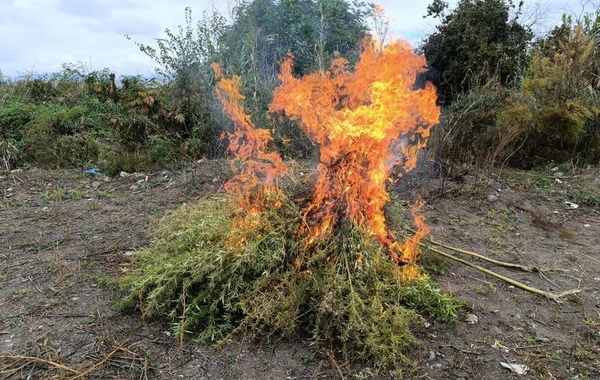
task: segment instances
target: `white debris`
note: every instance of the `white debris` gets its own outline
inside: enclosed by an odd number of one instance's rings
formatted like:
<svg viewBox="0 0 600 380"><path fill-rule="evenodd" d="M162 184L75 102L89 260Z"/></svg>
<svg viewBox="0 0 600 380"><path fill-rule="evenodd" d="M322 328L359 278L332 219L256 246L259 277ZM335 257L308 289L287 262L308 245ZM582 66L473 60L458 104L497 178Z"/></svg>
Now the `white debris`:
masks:
<svg viewBox="0 0 600 380"><path fill-rule="evenodd" d="M529 368L526 365L514 364L504 362L500 362L500 365L504 368L506 368L519 375L525 375Z"/></svg>
<svg viewBox="0 0 600 380"><path fill-rule="evenodd" d="M571 202L567 201L563 202L568 205L570 209L576 209L580 206L578 204Z"/></svg>

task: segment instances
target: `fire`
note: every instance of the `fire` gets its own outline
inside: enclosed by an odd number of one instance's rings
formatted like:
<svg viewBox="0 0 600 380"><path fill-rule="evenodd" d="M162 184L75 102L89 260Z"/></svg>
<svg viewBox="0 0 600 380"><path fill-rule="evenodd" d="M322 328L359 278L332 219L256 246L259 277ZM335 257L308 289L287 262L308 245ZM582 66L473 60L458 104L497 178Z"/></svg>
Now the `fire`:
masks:
<svg viewBox="0 0 600 380"><path fill-rule="evenodd" d="M299 120L305 133L320 148L320 161L313 199L303 214L308 246L334 230L342 222L347 221L370 232L389 253L392 260L399 264L412 263L417 259L419 240L430 231L417 213L423 202L418 201L413 210L413 218L420 231L402 244L398 243L386 225L384 206L389 199L386 187L394 168L399 166L405 172L412 170L416 163L418 151L425 146L432 126L438 123L440 110L436 103L436 90L429 82L422 88L415 87L415 83L426 64L424 57L414 54L408 42L396 41L382 48L371 40L366 42L360 60L352 72L343 58L334 60L329 70L298 78L292 77L292 56L282 62L281 85L275 90L270 112L283 111L288 117ZM226 189L237 194L236 206L240 211L234 218L232 241L237 246L245 243L244 230L260 223L260 210L268 203L271 208L278 198L277 180L286 173L286 167L279 154L267 150L274 140L268 130L254 128L248 115L242 110L241 103L243 96L238 92L240 77L224 78L219 67L213 65L218 81L216 92L225 112L234 122L234 132L229 134L229 152L234 155L234 178L226 185ZM410 276L419 275L412 266L405 266L403 274Z"/></svg>
<svg viewBox="0 0 600 380"><path fill-rule="evenodd" d="M275 152L268 152L269 146L273 142L273 138L268 130L254 128L250 116L244 112L242 105L243 95L239 94L240 77L224 78L221 69L217 64L213 64L213 69L218 80L216 87L216 94L222 105L223 112L234 122L234 131L227 134L229 142L228 152L235 158L231 161L234 177L224 185L226 190L236 195L232 202L232 206L234 213L231 241L233 245L239 246L245 243L246 236L243 232L260 225L260 214L263 204L267 204L271 207L279 207L279 202L277 180L286 173L287 168L280 156Z"/></svg>
<svg viewBox="0 0 600 380"><path fill-rule="evenodd" d="M305 134L320 147L319 175L314 192L314 199L304 214L309 230L309 243L332 231L340 221L347 220L370 231L389 251L392 259L398 263L412 261L414 254L406 251L413 248L399 246L386 226L383 207L390 198L385 187L394 167L401 166L404 171L411 171L416 163L418 151L425 146L432 126L438 123L440 110L436 103L436 89L428 82L424 88L414 88L418 74L422 72L426 64L424 57L414 54L409 43L398 40L381 49L372 41L366 42L360 61L352 72L347 69L347 62L336 58L328 72L320 72L297 79L292 76L292 57L283 62L280 77L282 84L275 91L270 111L284 111L289 118L299 119Z"/></svg>
<svg viewBox="0 0 600 380"><path fill-rule="evenodd" d="M411 211L413 221L417 229L415 234L411 237L406 238L402 244L394 243L393 244L398 251L402 252L402 261L409 263L415 263L418 257L419 249L419 244L422 238L429 234L430 228L425 223L425 217L419 213L425 202L419 197L418 197ZM403 275L407 278L413 278L418 276L419 274L415 267L407 265L403 267Z"/></svg>

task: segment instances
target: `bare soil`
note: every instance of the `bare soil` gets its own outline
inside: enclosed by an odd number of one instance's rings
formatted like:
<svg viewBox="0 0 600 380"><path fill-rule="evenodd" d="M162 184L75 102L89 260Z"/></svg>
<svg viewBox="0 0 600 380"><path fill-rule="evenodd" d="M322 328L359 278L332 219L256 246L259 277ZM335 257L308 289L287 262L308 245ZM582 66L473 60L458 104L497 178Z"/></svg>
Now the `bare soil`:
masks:
<svg viewBox="0 0 600 380"><path fill-rule="evenodd" d="M444 259L446 273L433 276L441 287L472 306L477 322L469 323L465 314L455 327L432 322L417 332L421 344L408 354L413 364L399 372L374 370L365 365L346 366L331 361L326 354L307 342L252 343L242 340L218 348L194 345L192 333L181 343L171 335L169 326L160 320L144 320L138 313L122 313L115 305L121 294L108 283L126 267L135 250L150 243L152 223L169 210L221 189L229 174L226 162L205 160L181 171L138 174L110 179L78 170L45 171L32 169L0 175L0 379L322 379L331 378L484 379L600 379L600 209L600 169L581 170L556 180L554 174L510 171L491 176L485 185L474 186L475 177L466 172L450 181L418 172L395 184L392 200L409 206L418 193L428 202L424 212L435 240L504 261L535 267L537 272L525 272L499 267L481 261L469 260L530 286L556 293L576 289L580 291L557 302L532 293L457 262ZM500 365L500 361L529 367L525 375L518 375Z"/></svg>

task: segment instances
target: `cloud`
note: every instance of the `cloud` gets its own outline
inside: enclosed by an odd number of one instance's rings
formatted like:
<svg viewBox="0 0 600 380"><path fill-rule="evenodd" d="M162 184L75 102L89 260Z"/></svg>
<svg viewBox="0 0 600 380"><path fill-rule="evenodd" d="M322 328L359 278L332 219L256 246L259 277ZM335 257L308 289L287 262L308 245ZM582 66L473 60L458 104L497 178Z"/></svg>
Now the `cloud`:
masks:
<svg viewBox="0 0 600 380"><path fill-rule="evenodd" d="M59 12L66 15L70 15L96 19L102 19L110 17L112 10L106 2L97 0L60 0L57 5L56 8Z"/></svg>

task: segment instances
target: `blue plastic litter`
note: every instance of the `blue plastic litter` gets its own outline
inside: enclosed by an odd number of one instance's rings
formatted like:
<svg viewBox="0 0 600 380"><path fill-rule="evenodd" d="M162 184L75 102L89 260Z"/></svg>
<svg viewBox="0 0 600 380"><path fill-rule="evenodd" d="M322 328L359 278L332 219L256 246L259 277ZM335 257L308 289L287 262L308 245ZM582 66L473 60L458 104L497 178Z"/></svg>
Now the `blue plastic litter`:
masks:
<svg viewBox="0 0 600 380"><path fill-rule="evenodd" d="M96 174L100 173L100 169L98 168L92 168L84 171L86 172L84 173L91 174Z"/></svg>

